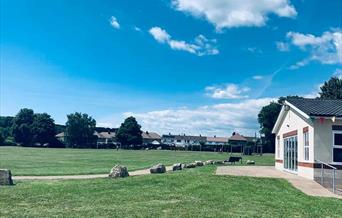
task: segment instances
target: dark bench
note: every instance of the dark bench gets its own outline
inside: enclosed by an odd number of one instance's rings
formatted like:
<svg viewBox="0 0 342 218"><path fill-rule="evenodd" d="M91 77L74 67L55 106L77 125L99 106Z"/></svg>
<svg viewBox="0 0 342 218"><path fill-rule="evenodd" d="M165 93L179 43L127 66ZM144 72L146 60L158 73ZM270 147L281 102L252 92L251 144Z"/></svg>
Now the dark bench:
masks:
<svg viewBox="0 0 342 218"><path fill-rule="evenodd" d="M242 157L238 157L230 156L229 159L228 159L224 161L232 164L234 163L235 165L235 162L239 162L239 160L242 165Z"/></svg>

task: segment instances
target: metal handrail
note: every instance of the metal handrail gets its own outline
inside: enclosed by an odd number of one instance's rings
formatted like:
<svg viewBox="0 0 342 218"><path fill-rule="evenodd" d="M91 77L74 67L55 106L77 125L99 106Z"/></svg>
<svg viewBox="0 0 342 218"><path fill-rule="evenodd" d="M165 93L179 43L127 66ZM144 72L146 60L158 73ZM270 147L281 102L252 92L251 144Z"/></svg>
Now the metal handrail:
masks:
<svg viewBox="0 0 342 218"><path fill-rule="evenodd" d="M315 160L315 162L319 162L317 163L321 164L321 184L323 187L324 181L324 165L330 167L333 171L333 182L332 186L333 184L332 190L333 188L333 192L334 194L336 189L335 182L336 172L334 172L338 169L337 168L331 165L320 160Z"/></svg>

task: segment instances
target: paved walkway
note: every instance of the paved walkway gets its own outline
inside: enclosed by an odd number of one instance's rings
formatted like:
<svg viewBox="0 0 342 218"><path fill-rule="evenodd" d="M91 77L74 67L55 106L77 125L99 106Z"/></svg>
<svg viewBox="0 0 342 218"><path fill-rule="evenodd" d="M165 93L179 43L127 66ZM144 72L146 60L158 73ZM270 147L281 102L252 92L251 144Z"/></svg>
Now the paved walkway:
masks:
<svg viewBox="0 0 342 218"><path fill-rule="evenodd" d="M91 174L87 175L70 175L50 176L12 176L13 180L57 180L76 179L88 179L103 178L107 178L108 176L108 174ZM129 176L137 176L150 174L150 172L149 168L147 169L145 169L133 171L129 172ZM172 170L172 166L167 166L166 169L167 171L171 171Z"/></svg>
<svg viewBox="0 0 342 218"><path fill-rule="evenodd" d="M336 195L331 192L319 184L312 180L307 179L303 177L277 170L273 167L269 166L222 166L217 168L216 174L219 175L245 176L255 177L274 178L282 178L287 180L296 188L308 195L313 196L328 197L332 197L342 199L342 196Z"/></svg>

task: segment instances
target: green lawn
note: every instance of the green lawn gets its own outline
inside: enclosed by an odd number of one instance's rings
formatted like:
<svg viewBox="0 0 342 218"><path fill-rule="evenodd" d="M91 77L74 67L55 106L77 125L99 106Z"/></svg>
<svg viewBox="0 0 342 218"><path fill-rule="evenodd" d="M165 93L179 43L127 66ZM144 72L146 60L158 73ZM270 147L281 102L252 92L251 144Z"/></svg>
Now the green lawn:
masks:
<svg viewBox="0 0 342 218"><path fill-rule="evenodd" d="M342 200L327 198L310 197L295 189L286 180L275 179L221 176L214 175L215 166L207 166L200 168L191 169L159 175L150 175L126 178L114 180L109 179L42 181L29 181L17 182L16 186L0 188L0 217L50 217L54 216L65 217L247 217L341 217L342 211Z"/></svg>
<svg viewBox="0 0 342 218"><path fill-rule="evenodd" d="M118 151L114 150L77 149L64 149L42 148L7 147L0 146L0 168L10 169L13 175L60 175L87 174L108 173L113 165L120 164L127 166L129 170L136 170L150 167L155 164L160 163L168 165L179 162L189 162L197 160L222 160L227 159L228 153L200 152L178 151L171 151L151 150L147 151L121 150ZM248 156L244 157L244 162L248 159L255 160L257 165L274 165L274 154L266 154L262 156Z"/></svg>

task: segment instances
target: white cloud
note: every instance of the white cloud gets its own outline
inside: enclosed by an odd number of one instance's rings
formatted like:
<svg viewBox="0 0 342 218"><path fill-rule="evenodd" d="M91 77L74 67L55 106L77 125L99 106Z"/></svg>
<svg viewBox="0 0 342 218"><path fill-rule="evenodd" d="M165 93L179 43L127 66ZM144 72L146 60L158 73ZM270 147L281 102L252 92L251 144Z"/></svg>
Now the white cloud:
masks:
<svg viewBox="0 0 342 218"><path fill-rule="evenodd" d="M156 40L160 43L165 43L169 45L171 49L175 50L179 50L186 51L193 54L200 56L207 55L215 55L219 53L219 50L216 48L215 43L216 45L216 40L214 39L210 40L206 38L206 37L202 35L198 35L194 40L192 43L187 42L182 40L175 40L163 29L159 27L152 27L149 31L149 32L154 38Z"/></svg>
<svg viewBox="0 0 342 218"><path fill-rule="evenodd" d="M276 46L278 50L282 52L286 52L290 50L289 45L288 43L282 42L276 42Z"/></svg>
<svg viewBox="0 0 342 218"><path fill-rule="evenodd" d="M120 29L120 24L118 22L116 17L112 16L111 16L109 20L111 26L116 29Z"/></svg>
<svg viewBox="0 0 342 218"><path fill-rule="evenodd" d="M298 47L302 50L309 53L309 57L308 57L303 60L298 62L294 65L289 68L292 69L296 69L306 65L312 61L317 61L323 64L342 64L342 31L339 29L333 29L333 30L325 32L320 36L315 36L311 34L305 34L294 32L288 32L287 36L293 45Z"/></svg>
<svg viewBox="0 0 342 218"><path fill-rule="evenodd" d="M204 106L192 109L187 108L162 110L143 113L134 113L130 112L124 113L124 116L135 116L144 129L151 131L155 131L159 133L172 133L179 134L183 133L190 134L214 135L229 136L234 130L244 134L254 135L254 132L257 132L259 128L257 121L257 115L261 108L266 105L271 101L276 99L268 98L263 98L261 99L253 99L247 100L237 103L231 103L217 104L209 106Z"/></svg>
<svg viewBox="0 0 342 218"><path fill-rule="evenodd" d="M337 78L342 79L342 69L336 69L334 73L333 74L334 77L339 77Z"/></svg>
<svg viewBox="0 0 342 218"><path fill-rule="evenodd" d="M206 91L208 96L209 96L216 99L237 99L248 98L248 95L245 94L250 91L250 88L246 87L241 87L235 84L227 84L223 86L209 86L205 88Z"/></svg>
<svg viewBox="0 0 342 218"><path fill-rule="evenodd" d="M253 77L254 80L259 80L263 79L263 76L259 75L256 75L254 76Z"/></svg>
<svg viewBox="0 0 342 218"><path fill-rule="evenodd" d="M188 13L195 17L202 17L214 25L218 31L224 28L247 26L264 26L270 14L275 14L281 17L294 17L298 14L289 0L173 0L172 5L176 10Z"/></svg>
<svg viewBox="0 0 342 218"><path fill-rule="evenodd" d="M167 32L159 27L152 27L149 31L149 32L155 39L156 40L161 43L164 43L169 41L171 37Z"/></svg>
<svg viewBox="0 0 342 218"><path fill-rule="evenodd" d="M248 47L247 50L248 51L252 53L262 54L263 53L262 49L260 49L256 47Z"/></svg>
<svg viewBox="0 0 342 218"><path fill-rule="evenodd" d="M141 32L142 31L141 28L140 28L136 26L134 26L133 29L138 32Z"/></svg>

